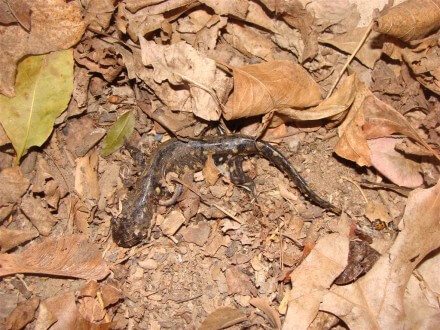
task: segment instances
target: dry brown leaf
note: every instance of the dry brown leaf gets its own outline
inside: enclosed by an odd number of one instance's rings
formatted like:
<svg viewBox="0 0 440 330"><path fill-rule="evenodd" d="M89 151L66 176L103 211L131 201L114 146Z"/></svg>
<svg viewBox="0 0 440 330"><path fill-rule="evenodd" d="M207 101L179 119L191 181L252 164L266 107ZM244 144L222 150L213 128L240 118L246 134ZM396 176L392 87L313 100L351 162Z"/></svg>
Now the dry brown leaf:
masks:
<svg viewBox="0 0 440 330"><path fill-rule="evenodd" d="M435 43L433 46L429 45L429 46L422 44L416 49L409 48L401 49L402 58L407 63L418 82L438 95L440 94L440 50L437 44L438 37L433 37Z"/></svg>
<svg viewBox="0 0 440 330"><path fill-rule="evenodd" d="M403 299L408 282L414 269L427 254L440 247L440 180L434 187L427 189L416 189L410 193L403 218L399 226L400 232L389 251L382 256L371 270L360 280L347 286L333 287L329 293L325 295L320 309L334 314L343 320L350 329L376 329L403 328L403 324L408 322L409 315L405 313Z"/></svg>
<svg viewBox="0 0 440 330"><path fill-rule="evenodd" d="M98 175L97 171L98 163L98 151L93 151L83 157L76 158L75 183L75 190L83 200L88 201L95 203L99 200L100 192L100 187L98 183Z"/></svg>
<svg viewBox="0 0 440 330"><path fill-rule="evenodd" d="M244 273L236 266L232 266L227 269L225 273L226 280L228 288L228 293L233 294L237 293L243 295L249 295L256 296L258 292L248 275Z"/></svg>
<svg viewBox="0 0 440 330"><path fill-rule="evenodd" d="M226 26L227 34L223 34L223 38L233 47L243 54L248 57L256 56L266 61L270 61L276 59L283 59L282 56L277 47L269 38L258 30L248 26L244 26L237 23L229 22ZM284 59L287 59L284 55Z"/></svg>
<svg viewBox="0 0 440 330"><path fill-rule="evenodd" d="M29 180L24 177L19 167L12 167L4 169L0 173L0 222L8 216L12 212L14 205L18 203L20 199L26 192L30 184Z"/></svg>
<svg viewBox="0 0 440 330"><path fill-rule="evenodd" d="M352 75L346 78L335 93L333 93L331 97L322 101L318 106L306 110L282 109L276 112L279 114L285 115L294 120L301 120L305 121L312 120L317 120L335 116L347 110L352 104L355 98L356 90L356 83L355 85L356 75Z"/></svg>
<svg viewBox="0 0 440 330"><path fill-rule="evenodd" d="M214 61L205 57L198 52L191 46L185 42L181 42L168 46L161 46L152 41L148 41L144 38L140 38L143 65L153 66L154 72L152 76L155 82L162 86L162 90L153 88L160 99L172 110L186 111L193 112L197 116L206 120L218 120L220 115L219 110L219 100L223 98L223 95L217 96L215 90L222 90L215 88L219 82L216 79L216 66ZM189 89L177 87L182 86L189 85Z"/></svg>
<svg viewBox="0 0 440 330"><path fill-rule="evenodd" d="M440 0L408 0L397 5L384 12L380 17L375 20L374 30L378 32L398 38L404 41L408 41L418 39L425 36L431 32L440 28Z"/></svg>
<svg viewBox="0 0 440 330"><path fill-rule="evenodd" d="M0 26L0 65L2 69L0 76L0 93L10 97L14 96L14 89L16 66L18 61L23 57L31 54L36 55L69 48L79 41L85 29L85 24L82 19L82 15L79 5L75 2L70 2L66 4L65 0L37 0L31 2L31 28L30 33L18 25Z"/></svg>
<svg viewBox="0 0 440 330"><path fill-rule="evenodd" d="M96 246L88 242L86 237L79 235L70 235L57 239L46 239L39 243L30 246L18 253L10 254L0 254L0 277L12 274L23 273L43 274L99 280L107 276L110 271L106 263L102 258L100 253Z"/></svg>
<svg viewBox="0 0 440 330"><path fill-rule="evenodd" d="M162 230L163 234L167 236L171 236L175 234L180 227L184 224L186 220L180 210L173 210L165 217L167 218L159 217L158 215L157 223L158 227Z"/></svg>
<svg viewBox="0 0 440 330"><path fill-rule="evenodd" d="M220 172L218 168L217 168L211 155L209 155L206 160L205 165L202 171L205 179L207 183L211 186L213 186L217 181L220 176Z"/></svg>
<svg viewBox="0 0 440 330"><path fill-rule="evenodd" d="M39 233L34 229L29 230L23 229L18 230L16 229L12 229L1 227L0 230L0 251L5 252L22 244L33 239L33 238L38 237Z"/></svg>
<svg viewBox="0 0 440 330"><path fill-rule="evenodd" d="M30 31L30 21L31 11L30 4L25 0L10 0L8 1L2 1L0 4L0 22L5 25L12 23L18 22L25 30Z"/></svg>
<svg viewBox="0 0 440 330"><path fill-rule="evenodd" d="M302 109L316 105L320 100L320 90L318 85L302 67L289 61L273 61L254 65L250 65L238 68L234 68L234 91L224 109L224 116L228 120L265 114L278 109L287 108Z"/></svg>
<svg viewBox="0 0 440 330"><path fill-rule="evenodd" d="M49 325L51 330L78 329L106 330L111 328L111 323L92 323L84 319L78 309L75 300L75 292L68 292L49 298L41 302L40 306L44 306L45 313L39 313L36 323L42 327L37 329L39 330L48 329L43 326Z"/></svg>
<svg viewBox="0 0 440 330"><path fill-rule="evenodd" d="M213 9L216 14L221 15L232 15L241 18L245 17L248 10L249 2L245 0L200 0L200 2L204 4Z"/></svg>
<svg viewBox="0 0 440 330"><path fill-rule="evenodd" d="M271 324L274 329L281 329L281 322L280 317L278 313L275 309L271 307L267 299L263 298L253 298L249 301L251 305L252 305L263 311L269 320Z"/></svg>
<svg viewBox="0 0 440 330"><path fill-rule="evenodd" d="M247 315L237 309L229 307L220 307L206 317L206 318L201 324L199 329L202 330L221 329L229 327L242 322L247 319Z"/></svg>
<svg viewBox="0 0 440 330"><path fill-rule="evenodd" d="M368 27L359 27L348 31L347 33L339 35L334 35L333 37L325 39L319 39L319 42L331 45L339 49L348 54L352 54L355 50L362 39ZM366 66L371 69L373 68L375 63L380 57L382 53L382 46L380 41L378 37L380 34L372 32L369 36L358 52L356 53L356 57L360 62Z"/></svg>
<svg viewBox="0 0 440 330"><path fill-rule="evenodd" d="M38 307L40 302L39 298L35 297L18 304L16 308L9 314L5 321L5 328L8 330L18 330L22 329L29 323L33 320L36 311Z"/></svg>
<svg viewBox="0 0 440 330"><path fill-rule="evenodd" d="M22 211L38 231L42 236L47 236L51 233L52 227L56 224L58 220L54 216L42 203L42 202L35 197L35 198L30 195L27 195L23 197L20 207Z"/></svg>
<svg viewBox="0 0 440 330"><path fill-rule="evenodd" d="M283 301L288 303L288 307L285 321L283 325L283 329L306 329L312 322L318 312L321 301L326 292L336 278L346 268L349 249L349 240L348 236L342 234L334 233L320 238L311 252L298 267L294 270L290 276L292 283L292 290L284 297Z"/></svg>
<svg viewBox="0 0 440 330"><path fill-rule="evenodd" d="M147 11L144 12L145 15L158 14L164 13L190 4L196 1L194 0L170 0L166 1L160 0L128 0L126 3L126 8L132 12L136 12L140 9L146 7Z"/></svg>
<svg viewBox="0 0 440 330"><path fill-rule="evenodd" d="M314 25L314 18L312 14L304 8L302 2L296 0L292 1L262 0L262 3L270 10L276 14L282 13L283 18L287 24L299 30L301 35L301 38L304 44L304 48L302 54L300 54L300 61L301 63L316 56L318 49L317 34L313 27Z"/></svg>
<svg viewBox="0 0 440 330"><path fill-rule="evenodd" d="M400 186L412 188L415 188L423 184L423 178L421 174L422 169L420 164L406 157L395 150L395 145L402 139L390 138L380 138L374 139L367 140L368 146L370 150L370 155L372 164L378 171L392 182Z"/></svg>
<svg viewBox="0 0 440 330"><path fill-rule="evenodd" d="M98 31L107 29L110 23L114 9L113 0L90 0L86 2L85 11L85 15L84 20L88 23L90 28Z"/></svg>

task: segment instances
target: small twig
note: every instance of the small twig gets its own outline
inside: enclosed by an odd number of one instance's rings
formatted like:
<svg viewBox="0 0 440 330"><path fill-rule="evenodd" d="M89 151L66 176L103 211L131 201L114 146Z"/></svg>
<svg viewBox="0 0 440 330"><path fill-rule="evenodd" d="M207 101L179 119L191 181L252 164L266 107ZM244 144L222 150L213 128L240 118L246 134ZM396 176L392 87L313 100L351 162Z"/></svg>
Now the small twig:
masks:
<svg viewBox="0 0 440 330"><path fill-rule="evenodd" d="M344 176L340 177L344 180L345 180L353 184L360 192L364 199L366 204L370 203L369 202L365 194L361 188L358 184L358 183L351 179L347 177Z"/></svg>
<svg viewBox="0 0 440 330"><path fill-rule="evenodd" d="M185 182L177 178L173 178L173 180L179 183L187 188L200 197L201 201L205 204L209 206L213 206L228 216L232 219L241 224L245 223L244 222L244 221L234 215L227 210L217 204L206 201L198 191L189 185Z"/></svg>
<svg viewBox="0 0 440 330"><path fill-rule="evenodd" d="M348 66L354 58L357 53L363 45L365 42L372 29L373 23L372 21L367 28L367 29L364 35L360 41L356 48L353 52L348 58L346 62L341 70L338 75L334 83L328 93L326 97L327 100L331 95L336 87L338 83Z"/></svg>

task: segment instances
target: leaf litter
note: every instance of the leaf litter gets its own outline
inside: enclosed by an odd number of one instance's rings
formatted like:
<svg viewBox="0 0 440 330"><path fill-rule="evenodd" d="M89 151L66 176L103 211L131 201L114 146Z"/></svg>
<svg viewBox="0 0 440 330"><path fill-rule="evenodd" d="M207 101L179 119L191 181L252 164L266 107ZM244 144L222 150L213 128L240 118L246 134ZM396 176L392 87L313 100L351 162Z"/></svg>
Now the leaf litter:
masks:
<svg viewBox="0 0 440 330"><path fill-rule="evenodd" d="M384 2L328 1L191 1L91 0L79 3L60 0L26 2L18 0L0 4L0 125L0 296L2 328L72 329L259 328L293 329L313 327L384 328L434 327L440 318L438 267L439 263L440 197L440 121L438 55L438 1L409 0L393 7ZM250 157L243 162L244 173L254 181L253 192L232 184L228 166L216 164L210 156L201 172L186 171L179 180L184 192L158 208L150 241L128 250L112 243L110 221L125 208L127 190L133 189L149 154L175 134L182 138L218 134L219 127L228 132L245 133L276 144L317 193L345 210L338 218L309 203L278 170L266 160ZM172 172L164 185L173 193Z"/></svg>

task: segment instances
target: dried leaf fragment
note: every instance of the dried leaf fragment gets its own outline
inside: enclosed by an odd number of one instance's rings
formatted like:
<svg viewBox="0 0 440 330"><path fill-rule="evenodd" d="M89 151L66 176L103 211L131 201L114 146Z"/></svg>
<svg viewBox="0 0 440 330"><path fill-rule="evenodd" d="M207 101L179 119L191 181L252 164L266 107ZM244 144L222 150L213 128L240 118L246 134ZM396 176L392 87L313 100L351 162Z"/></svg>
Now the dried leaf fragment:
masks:
<svg viewBox="0 0 440 330"><path fill-rule="evenodd" d="M275 110L286 108L302 109L317 105L320 100L320 90L318 85L305 70L300 65L287 61L272 61L264 63L244 66L233 70L234 78L234 91L224 109L224 115L227 120L254 116L268 113Z"/></svg>
<svg viewBox="0 0 440 330"><path fill-rule="evenodd" d="M21 253L8 254L0 253L0 277L12 274L22 273L45 274L98 280L108 276L109 269L106 263L102 258L100 253L96 246L88 242L86 237L81 235L70 235L56 239L48 238L39 243L26 248Z"/></svg>

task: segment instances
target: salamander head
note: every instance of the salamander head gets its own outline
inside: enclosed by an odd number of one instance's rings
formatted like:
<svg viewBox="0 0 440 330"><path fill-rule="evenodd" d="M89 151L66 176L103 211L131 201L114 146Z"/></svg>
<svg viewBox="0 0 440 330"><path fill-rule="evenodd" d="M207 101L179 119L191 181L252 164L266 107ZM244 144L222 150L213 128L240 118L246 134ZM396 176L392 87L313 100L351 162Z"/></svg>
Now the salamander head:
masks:
<svg viewBox="0 0 440 330"><path fill-rule="evenodd" d="M138 244L143 240L147 238L151 228L151 221L152 213L144 207L142 209L134 208L126 214L124 213L118 217L114 217L111 224L113 240L119 246L128 248Z"/></svg>

